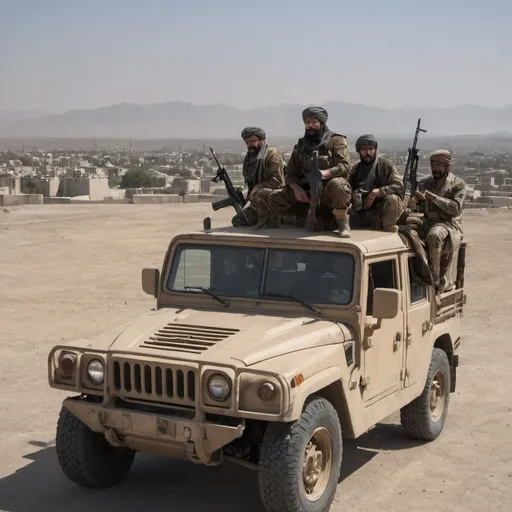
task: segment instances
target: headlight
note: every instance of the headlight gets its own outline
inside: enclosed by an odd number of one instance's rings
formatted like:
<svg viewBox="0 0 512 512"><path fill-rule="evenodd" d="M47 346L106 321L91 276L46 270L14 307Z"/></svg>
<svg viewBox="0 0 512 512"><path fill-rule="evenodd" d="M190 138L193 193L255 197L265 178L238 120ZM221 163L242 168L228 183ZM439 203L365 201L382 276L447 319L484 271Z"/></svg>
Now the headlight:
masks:
<svg viewBox="0 0 512 512"><path fill-rule="evenodd" d="M229 397L231 390L230 382L227 379L227 378L220 374L214 374L209 378L207 386L208 394L213 400L221 402L225 400Z"/></svg>
<svg viewBox="0 0 512 512"><path fill-rule="evenodd" d="M258 392L258 396L261 401L265 402L269 402L273 401L276 395L276 391L275 387L272 383L268 382L265 382L259 387Z"/></svg>
<svg viewBox="0 0 512 512"><path fill-rule="evenodd" d="M90 380L94 385L101 385L104 380L104 369L103 365L101 361L97 359L92 359L89 363L87 367L87 373Z"/></svg>
<svg viewBox="0 0 512 512"><path fill-rule="evenodd" d="M77 358L75 354L68 352L62 352L59 358L59 365L63 378L69 379L73 377L75 371Z"/></svg>

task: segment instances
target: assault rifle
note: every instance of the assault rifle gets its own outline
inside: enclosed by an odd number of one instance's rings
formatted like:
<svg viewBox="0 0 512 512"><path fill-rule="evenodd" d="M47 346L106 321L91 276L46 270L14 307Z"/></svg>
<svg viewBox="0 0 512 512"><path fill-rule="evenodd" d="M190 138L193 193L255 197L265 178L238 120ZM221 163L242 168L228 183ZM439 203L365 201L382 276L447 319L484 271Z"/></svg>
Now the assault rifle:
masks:
<svg viewBox="0 0 512 512"><path fill-rule="evenodd" d="M309 176L310 192L310 204L306 222L306 231L313 231L316 221L316 215L317 209L320 205L320 198L322 190L322 181L323 177L318 165L318 151L314 151L312 157L312 162L311 171Z"/></svg>
<svg viewBox="0 0 512 512"><path fill-rule="evenodd" d="M218 167L216 174L211 180L215 183L222 181L225 187L228 197L224 199L212 203L213 210L216 211L226 207L231 206L236 210L237 214L242 216L249 225L249 220L244 209L246 202L241 188L235 188L225 168L221 166L216 156L212 147L209 148Z"/></svg>
<svg viewBox="0 0 512 512"><path fill-rule="evenodd" d="M403 178L403 187L401 197L405 200L408 184L410 185L409 197L414 196L418 186L417 175L418 161L419 159L417 145L419 133L420 131L426 133L428 131L420 128L421 119L418 119L415 135L412 147L408 149L408 157Z"/></svg>

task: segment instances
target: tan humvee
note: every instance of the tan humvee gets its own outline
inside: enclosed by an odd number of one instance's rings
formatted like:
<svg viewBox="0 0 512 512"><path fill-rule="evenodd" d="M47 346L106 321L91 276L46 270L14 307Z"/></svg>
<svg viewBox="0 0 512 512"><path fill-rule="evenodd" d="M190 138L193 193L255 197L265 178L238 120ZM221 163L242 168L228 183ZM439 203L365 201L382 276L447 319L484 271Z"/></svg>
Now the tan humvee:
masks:
<svg viewBox="0 0 512 512"><path fill-rule="evenodd" d="M62 470L70 480L87 487L106 487L119 483L128 472L137 451L188 459L197 463L215 465L226 459L257 468L262 500L268 511L329 511L337 487L342 459L342 438L356 438L399 409L404 430L416 439L433 440L441 433L446 420L450 392L454 392L463 304L464 249L455 260L455 289L436 297L433 288L416 279L415 255L398 234L360 230L347 240L330 233L305 234L301 229L255 230L240 228L226 228L179 235L170 242L161 271L149 267L142 270L142 290L156 298L156 307L131 323L93 339L54 347L49 356L49 386L78 394L64 401L57 428L57 453Z"/></svg>

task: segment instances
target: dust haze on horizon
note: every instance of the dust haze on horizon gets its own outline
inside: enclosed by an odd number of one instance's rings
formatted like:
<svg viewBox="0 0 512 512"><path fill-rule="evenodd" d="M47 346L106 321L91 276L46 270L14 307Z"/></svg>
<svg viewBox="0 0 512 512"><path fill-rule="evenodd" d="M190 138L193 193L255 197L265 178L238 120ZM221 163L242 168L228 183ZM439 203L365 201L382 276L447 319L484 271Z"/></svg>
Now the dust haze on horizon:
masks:
<svg viewBox="0 0 512 512"><path fill-rule="evenodd" d="M266 0L245 4L229 0L183 2L175 0L116 0L73 3L62 0L4 0L0 29L0 40L5 50L0 57L4 78L0 84L0 111L63 113L73 109L90 109L123 103L160 103L179 100L200 105L224 104L243 109L294 103L307 104L337 101L387 108L418 107L451 107L459 105L498 107L512 103L512 69L508 64L512 47L512 35L507 26L512 16L512 4L496 0L433 0L426 2L368 0L364 5L330 0L320 4L297 0L291 9L283 0Z"/></svg>

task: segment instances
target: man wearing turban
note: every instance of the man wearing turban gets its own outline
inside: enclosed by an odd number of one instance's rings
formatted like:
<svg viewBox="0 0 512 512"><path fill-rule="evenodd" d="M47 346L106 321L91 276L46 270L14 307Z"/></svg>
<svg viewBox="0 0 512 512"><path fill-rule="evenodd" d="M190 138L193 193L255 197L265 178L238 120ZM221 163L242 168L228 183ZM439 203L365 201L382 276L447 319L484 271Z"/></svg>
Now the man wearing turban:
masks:
<svg viewBox="0 0 512 512"><path fill-rule="evenodd" d="M359 137L356 142L356 150L360 156L360 162L356 163L351 170L348 181L353 191L352 195L351 222L356 225L393 232L398 232L397 221L406 209L400 195L403 188L403 181L393 162L377 153L378 142L372 134L366 134Z"/></svg>
<svg viewBox="0 0 512 512"><path fill-rule="evenodd" d="M335 220L341 237L350 237L350 232L347 212L351 196L351 190L347 180L350 163L350 155L348 151L346 137L333 132L327 126L328 113L323 107L308 107L302 113L302 117L305 127L305 134L294 147L285 172L285 188L270 194L269 203L272 213L282 215L298 205L301 210L309 206L309 182L308 177L311 172L313 150L318 150L318 165L323 177L323 185L320 200L320 206L330 216L330 220Z"/></svg>
<svg viewBox="0 0 512 512"><path fill-rule="evenodd" d="M246 127L240 134L246 144L247 151L243 164L243 177L248 189L247 204L244 210L251 226L266 222L268 215L268 207L267 200L269 195L273 190L284 187L284 175L285 161L281 153L273 146L267 143L265 130L258 127ZM244 226L248 223L243 217L237 214L232 219L233 226Z"/></svg>
<svg viewBox="0 0 512 512"><path fill-rule="evenodd" d="M447 273L452 261L454 252L459 248L462 237L461 222L463 207L467 191L465 182L450 172L451 162L451 153L446 150L436 150L430 157L430 163L432 176L419 183L419 189L414 196L415 200L424 202L425 206L422 230L426 243L434 282L439 293L452 289L452 283L447 280Z"/></svg>

